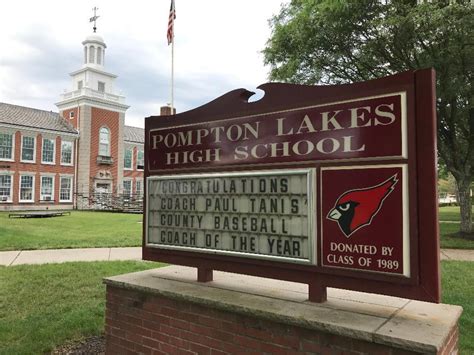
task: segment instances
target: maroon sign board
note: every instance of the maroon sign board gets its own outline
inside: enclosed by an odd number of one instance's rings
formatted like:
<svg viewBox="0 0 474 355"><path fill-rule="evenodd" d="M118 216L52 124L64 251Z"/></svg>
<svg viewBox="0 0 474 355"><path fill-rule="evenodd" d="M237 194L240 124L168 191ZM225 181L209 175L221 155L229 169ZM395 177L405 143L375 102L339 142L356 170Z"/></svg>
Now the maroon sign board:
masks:
<svg viewBox="0 0 474 355"><path fill-rule="evenodd" d="M148 117L145 122L145 197L143 259L197 267L199 281L212 280L212 269L307 283L311 301L325 301L327 286L398 296L434 302L440 302L439 249L437 218L436 166L436 132L434 71L427 69L349 85L315 86L270 83L259 86L266 93L261 100L249 103L248 98L254 93L241 89L232 91L201 107L175 115Z"/></svg>

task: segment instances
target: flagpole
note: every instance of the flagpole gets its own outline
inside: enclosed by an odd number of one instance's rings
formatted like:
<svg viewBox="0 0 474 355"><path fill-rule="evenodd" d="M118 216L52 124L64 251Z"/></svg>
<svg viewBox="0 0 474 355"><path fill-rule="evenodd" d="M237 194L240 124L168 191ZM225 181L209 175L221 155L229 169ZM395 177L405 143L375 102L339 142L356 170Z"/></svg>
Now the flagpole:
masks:
<svg viewBox="0 0 474 355"><path fill-rule="evenodd" d="M171 100L170 104L171 108L171 114L174 114L174 21L176 17L175 5L174 0L171 0L170 11L168 21L168 26L167 35L168 47L171 43Z"/></svg>
<svg viewBox="0 0 474 355"><path fill-rule="evenodd" d="M173 32L173 36L171 46L171 114L174 114L174 30Z"/></svg>

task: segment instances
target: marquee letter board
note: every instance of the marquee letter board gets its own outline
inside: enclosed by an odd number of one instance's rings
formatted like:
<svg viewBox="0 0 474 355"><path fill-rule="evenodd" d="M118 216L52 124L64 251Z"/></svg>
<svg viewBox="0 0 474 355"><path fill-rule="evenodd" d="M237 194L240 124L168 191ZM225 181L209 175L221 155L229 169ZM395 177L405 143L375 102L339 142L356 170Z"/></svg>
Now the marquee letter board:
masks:
<svg viewBox="0 0 474 355"><path fill-rule="evenodd" d="M197 267L201 275L219 270L305 283L309 284L310 300L324 301L326 286L391 295L433 302L440 302L439 255L436 179L436 132L434 70L428 69L408 72L366 82L334 86L316 86L270 83L259 86L266 93L261 100L249 103L248 99L253 93L243 89L234 90L198 108L175 115L148 117L145 122L145 206L143 248L143 259Z"/></svg>

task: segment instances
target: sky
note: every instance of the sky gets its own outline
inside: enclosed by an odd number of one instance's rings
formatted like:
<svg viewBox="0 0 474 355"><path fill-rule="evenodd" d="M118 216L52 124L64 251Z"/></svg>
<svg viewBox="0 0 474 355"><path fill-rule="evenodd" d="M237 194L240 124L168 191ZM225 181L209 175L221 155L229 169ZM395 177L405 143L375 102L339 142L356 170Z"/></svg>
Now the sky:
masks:
<svg viewBox="0 0 474 355"><path fill-rule="evenodd" d="M0 102L58 112L56 105L62 93L73 89L69 73L82 68L83 52L82 41L93 32L89 18L93 16L92 7L98 7L97 34L103 37L107 47L105 57L105 71L118 75L116 81L116 91L126 97L126 104L130 106L126 114L126 125L144 127L144 117L159 114L159 108L170 102L171 46L167 45L166 34L170 0L140 1L106 0L63 1L49 0L36 1L26 0L15 0L2 3L0 21ZM234 89L243 88L254 91L257 86L268 81L269 67L264 67L262 51L271 33L268 21L272 16L278 14L284 0L176 0L175 39L175 106L180 113L202 105Z"/></svg>

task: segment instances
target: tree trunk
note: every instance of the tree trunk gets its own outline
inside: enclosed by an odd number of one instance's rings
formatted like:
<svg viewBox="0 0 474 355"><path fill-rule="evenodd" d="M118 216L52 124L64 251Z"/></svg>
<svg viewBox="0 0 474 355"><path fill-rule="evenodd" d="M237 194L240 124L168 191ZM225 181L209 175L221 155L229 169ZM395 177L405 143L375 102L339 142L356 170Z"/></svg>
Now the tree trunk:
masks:
<svg viewBox="0 0 474 355"><path fill-rule="evenodd" d="M460 233L473 233L472 224L472 208L470 192L470 179L465 179L460 181L456 181L457 185L461 219L460 228Z"/></svg>

